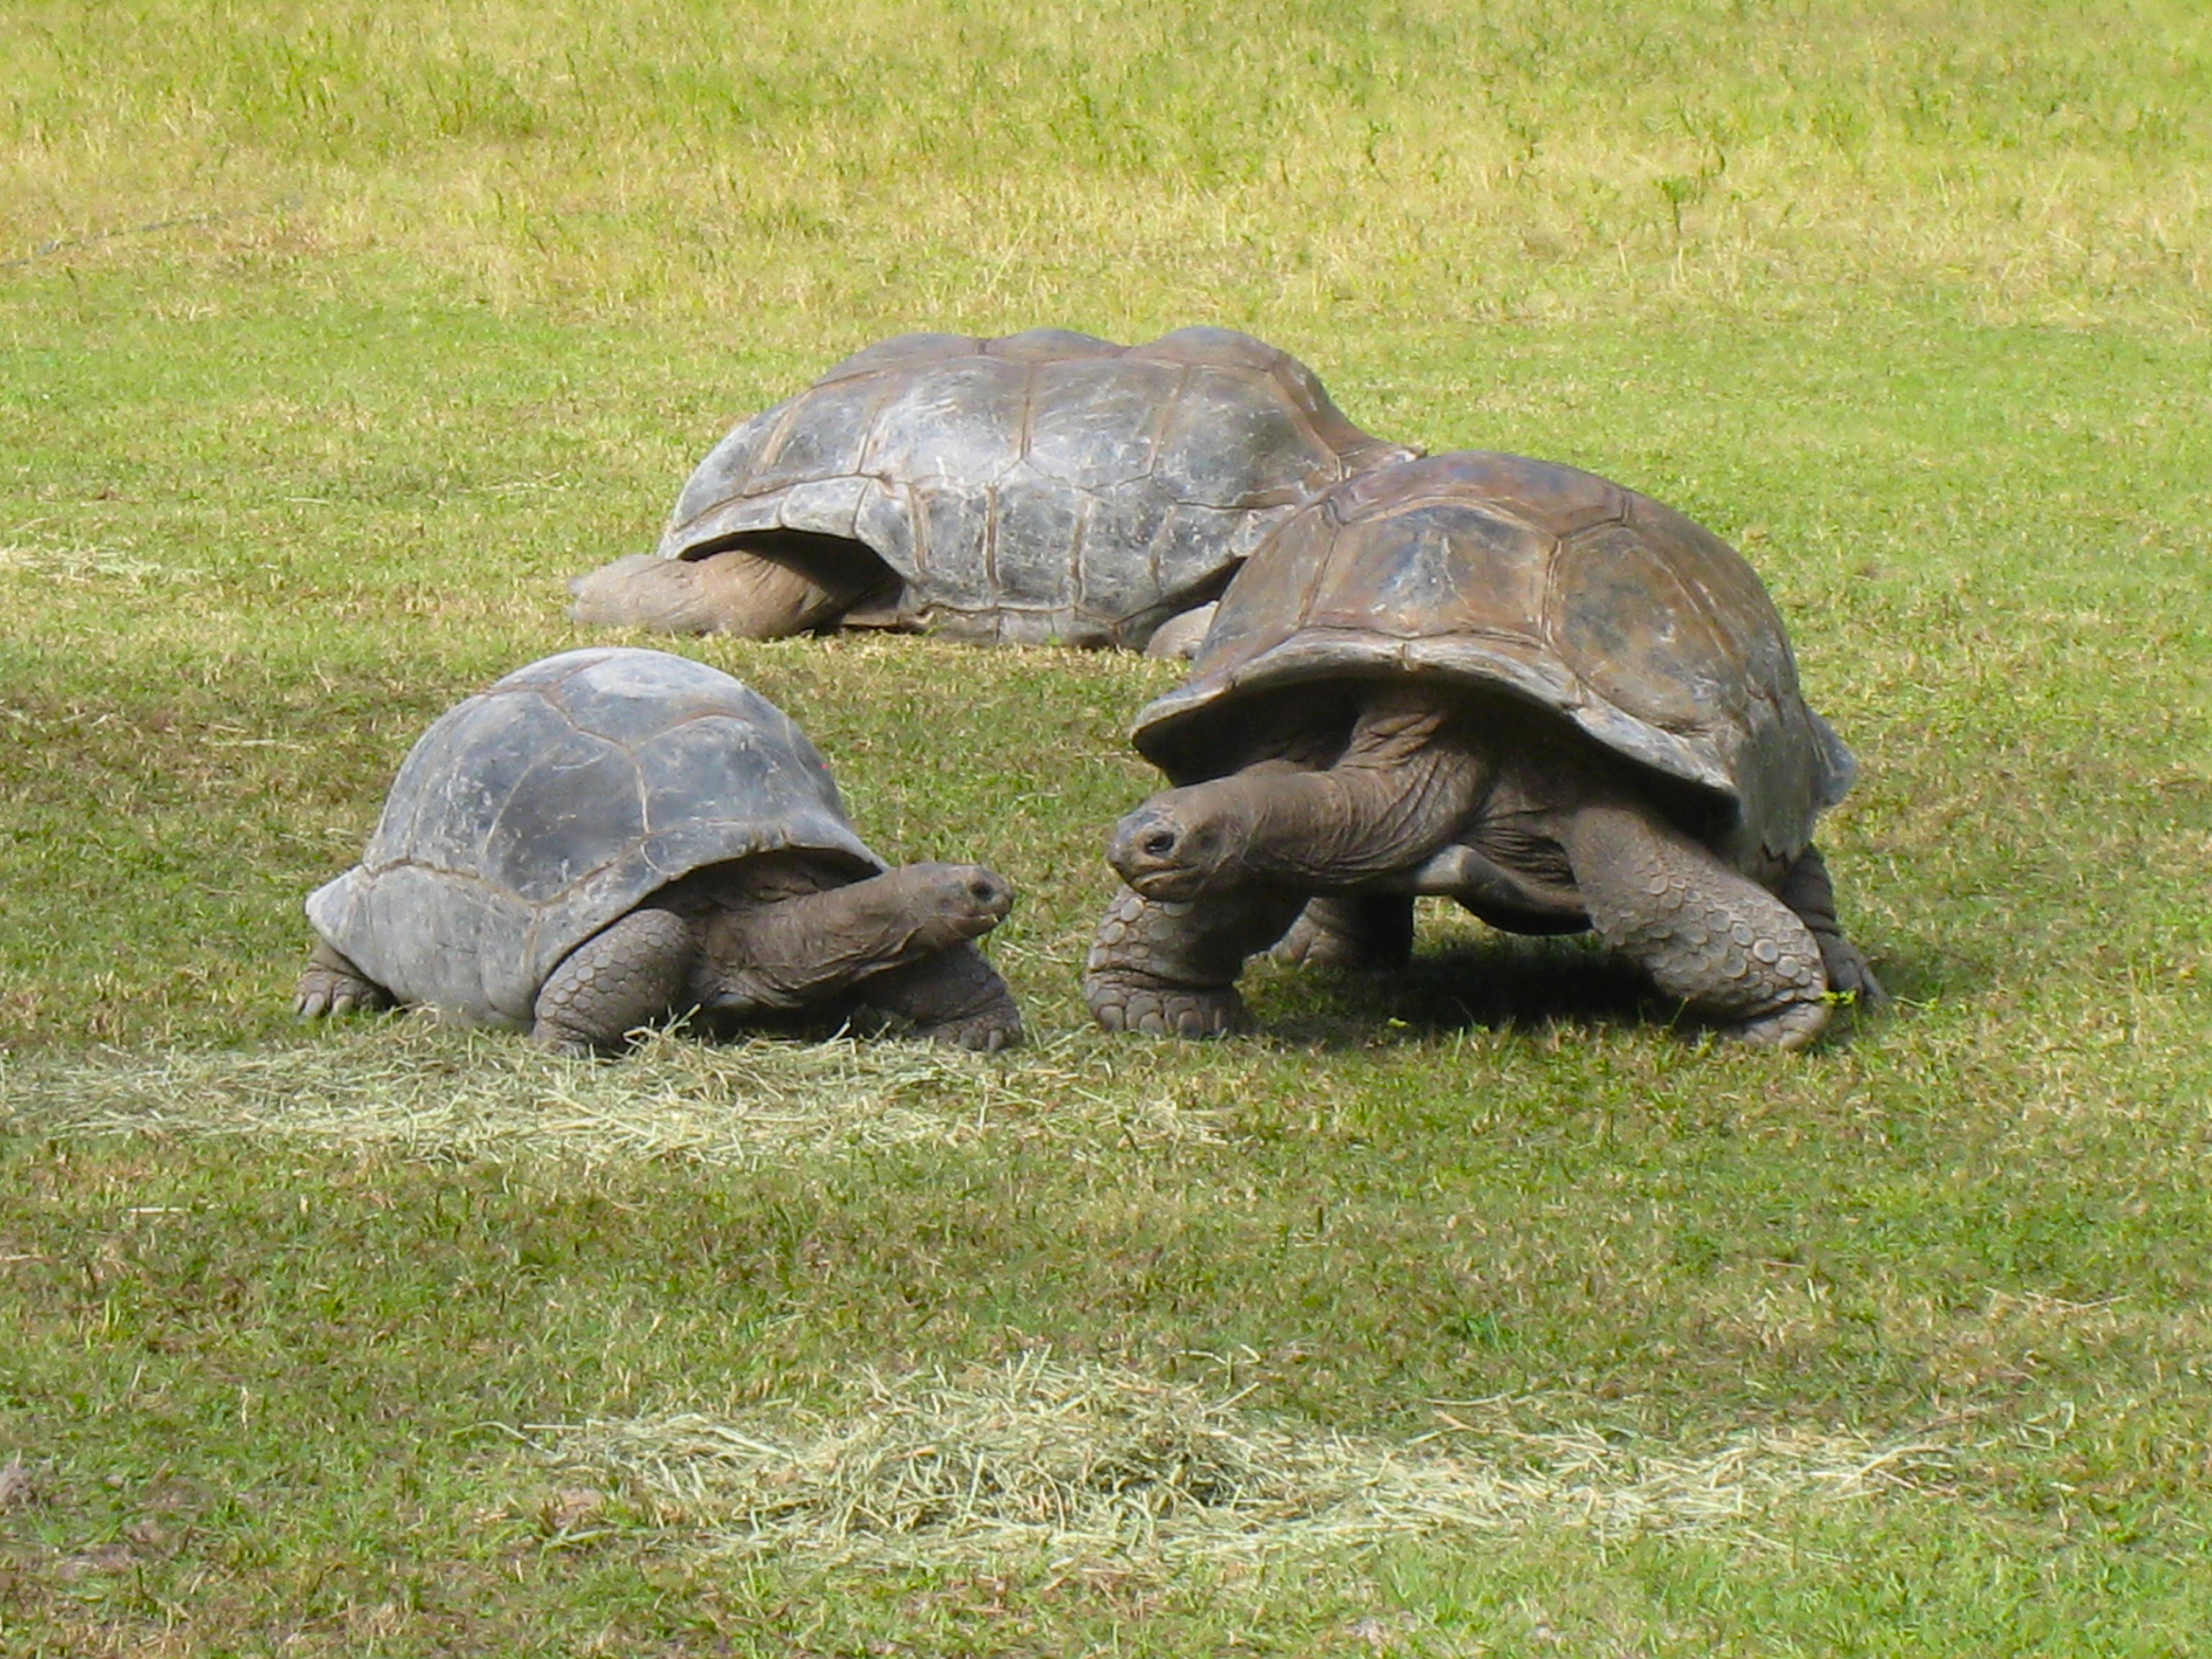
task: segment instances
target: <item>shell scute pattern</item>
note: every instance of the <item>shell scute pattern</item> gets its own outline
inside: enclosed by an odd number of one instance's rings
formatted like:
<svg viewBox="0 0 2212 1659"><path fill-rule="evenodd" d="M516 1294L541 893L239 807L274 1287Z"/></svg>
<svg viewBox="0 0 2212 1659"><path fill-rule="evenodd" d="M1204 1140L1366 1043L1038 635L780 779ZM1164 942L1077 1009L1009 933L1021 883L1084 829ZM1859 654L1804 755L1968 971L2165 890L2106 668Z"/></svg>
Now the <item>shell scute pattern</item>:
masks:
<svg viewBox="0 0 2212 1659"><path fill-rule="evenodd" d="M1245 698L1284 686L1351 675L1398 674L1517 696L1568 721L1616 755L1716 798L1729 823L1716 849L1742 866L1803 849L1819 810L1841 798L1853 770L1848 750L1803 701L1782 620L1755 573L1726 542L1662 505L1579 469L1488 453L1462 451L1366 472L1301 509L1249 559L1227 589L1188 684L1144 710L1133 733L1138 747L1179 783L1218 775L1240 751L1225 738Z"/></svg>
<svg viewBox="0 0 2212 1659"><path fill-rule="evenodd" d="M1231 330L1194 327L1131 348L1066 330L1039 329L996 340L941 334L901 337L856 353L798 394L738 425L705 459L683 489L659 546L665 558L703 558L761 532L785 531L858 541L881 559L896 591L854 613L870 625L935 629L961 638L1141 646L1164 617L1210 597L1232 568L1296 505L1363 471L1411 453L1365 434L1340 412L1312 372L1279 349Z"/></svg>
<svg viewBox="0 0 2212 1659"><path fill-rule="evenodd" d="M1135 483L1156 467L1162 432L1188 376L1181 365L1111 358L1087 358L1037 366L1022 453L1041 476L1080 491L1097 492Z"/></svg>
<svg viewBox="0 0 2212 1659"><path fill-rule="evenodd" d="M361 864L311 895L306 906L319 933L403 1001L434 1003L488 1022L526 1026L544 975L576 945L673 880L710 866L785 848L826 854L866 875L884 868L851 829L832 776L806 737L774 705L716 669L668 653L587 648L533 663L440 716L404 760Z"/></svg>

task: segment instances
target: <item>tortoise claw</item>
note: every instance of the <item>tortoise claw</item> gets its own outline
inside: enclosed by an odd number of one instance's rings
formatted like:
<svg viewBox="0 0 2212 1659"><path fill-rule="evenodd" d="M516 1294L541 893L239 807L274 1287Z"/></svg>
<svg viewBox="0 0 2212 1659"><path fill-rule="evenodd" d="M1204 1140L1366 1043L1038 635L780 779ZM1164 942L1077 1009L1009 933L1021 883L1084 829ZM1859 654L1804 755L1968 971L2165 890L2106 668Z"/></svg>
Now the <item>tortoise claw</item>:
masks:
<svg viewBox="0 0 2212 1659"><path fill-rule="evenodd" d="M392 1000L383 988L367 978L352 963L325 943L317 945L296 982L293 1006L296 1018L307 1021L364 1012L376 1012L389 1006Z"/></svg>
<svg viewBox="0 0 2212 1659"><path fill-rule="evenodd" d="M1893 999L1878 979L1868 958L1854 943L1839 934L1816 933L1831 993L1852 1001L1861 1011L1878 1011L1888 1006Z"/></svg>

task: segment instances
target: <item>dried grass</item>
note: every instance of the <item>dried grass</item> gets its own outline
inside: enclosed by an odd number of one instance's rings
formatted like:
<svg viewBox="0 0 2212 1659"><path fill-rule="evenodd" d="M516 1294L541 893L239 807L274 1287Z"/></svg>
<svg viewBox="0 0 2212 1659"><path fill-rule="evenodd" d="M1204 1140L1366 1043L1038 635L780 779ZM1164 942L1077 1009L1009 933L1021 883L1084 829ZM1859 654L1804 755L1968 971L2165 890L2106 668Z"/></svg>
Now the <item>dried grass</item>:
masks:
<svg viewBox="0 0 2212 1659"><path fill-rule="evenodd" d="M776 1406L731 1419L696 1414L531 1426L520 1432L557 1468L559 1478L623 1489L660 1525L688 1532L709 1553L852 1565L971 1565L1015 1558L1051 1564L1160 1567L1337 1554L1408 1540L1572 1528L1601 1539L1723 1531L1756 1547L1762 1518L1782 1508L1866 1498L1945 1468L1950 1452L1934 1442L1878 1443L1851 1435L1751 1431L1704 1451L1681 1452L1573 1425L1533 1433L1506 1420L1528 1401L1488 1401L1436 1411L1443 1428L1409 1443L1282 1427L1192 1388L1101 1367L1071 1367L1033 1353L989 1370L862 1376L829 1413Z"/></svg>
<svg viewBox="0 0 2212 1659"><path fill-rule="evenodd" d="M1014 1059L990 1058L908 1042L756 1041L722 1047L657 1034L621 1062L599 1063L546 1054L514 1036L443 1028L427 1018L401 1016L281 1050L124 1051L0 1060L0 1127L58 1134L275 1137L461 1159L554 1156L597 1164L623 1158L677 1158L703 1164L747 1165L915 1143L965 1144L989 1135L1141 1147L1218 1139L1218 1114L1184 1100L1172 1079L1150 1089L1121 1065L1112 1079L1072 1046L1028 1049Z"/></svg>
<svg viewBox="0 0 2212 1659"><path fill-rule="evenodd" d="M206 572L179 563L147 559L121 550L100 546L44 547L23 544L0 545L0 577L49 582L69 586L135 589L148 585L195 585L205 580Z"/></svg>

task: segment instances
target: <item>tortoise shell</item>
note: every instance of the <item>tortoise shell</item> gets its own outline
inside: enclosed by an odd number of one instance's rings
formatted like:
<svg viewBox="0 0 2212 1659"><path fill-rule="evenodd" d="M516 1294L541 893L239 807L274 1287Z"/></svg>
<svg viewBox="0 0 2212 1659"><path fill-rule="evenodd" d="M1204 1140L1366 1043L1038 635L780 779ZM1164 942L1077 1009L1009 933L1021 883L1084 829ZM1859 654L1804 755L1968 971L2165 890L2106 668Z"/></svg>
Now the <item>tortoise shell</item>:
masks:
<svg viewBox="0 0 2212 1659"><path fill-rule="evenodd" d="M1073 331L1040 329L993 340L945 333L913 333L875 344L838 364L805 391L738 425L708 456L683 489L658 550L665 557L696 558L773 532L863 544L887 567L884 591L846 620L981 641L1141 647L1162 620L1212 598L1234 566L1299 503L1364 469L1413 453L1364 434L1339 411L1312 371L1287 354L1236 331L1201 326L1128 348Z"/></svg>
<svg viewBox="0 0 2212 1659"><path fill-rule="evenodd" d="M1143 710L1133 734L1139 749L1180 783L1216 775L1237 765L1238 730L1252 724L1255 697L1350 676L1402 676L1511 698L1563 720L1609 751L1690 790L1670 793L1699 800L1684 824L1741 867L1801 852L1820 809L1843 798L1856 770L1848 750L1804 701L1783 621L1756 574L1728 544L1667 506L1583 470L1505 454L1460 451L1370 471L1299 509L1244 564L1224 594L1188 682Z"/></svg>
<svg viewBox="0 0 2212 1659"><path fill-rule="evenodd" d="M482 1023L528 1027L538 992L550 970L576 946L669 883L711 866L783 849L817 854L864 878L885 868L852 830L833 778L812 744L780 709L729 675L688 658L641 648L574 650L528 665L445 713L422 734L400 767L360 864L308 896L307 915L325 940L403 1001L434 1004Z"/></svg>

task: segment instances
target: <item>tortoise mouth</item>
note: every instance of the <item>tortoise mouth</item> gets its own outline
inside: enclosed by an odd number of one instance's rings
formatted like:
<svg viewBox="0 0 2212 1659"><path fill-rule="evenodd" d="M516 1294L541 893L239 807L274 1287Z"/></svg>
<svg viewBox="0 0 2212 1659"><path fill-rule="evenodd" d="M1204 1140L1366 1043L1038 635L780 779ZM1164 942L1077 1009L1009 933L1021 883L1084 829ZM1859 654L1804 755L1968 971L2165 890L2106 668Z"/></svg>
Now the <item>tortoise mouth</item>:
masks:
<svg viewBox="0 0 2212 1659"><path fill-rule="evenodd" d="M1125 874L1124 879L1132 889L1147 900L1162 902L1185 901L1200 896L1209 884L1200 873L1187 870L1169 870Z"/></svg>
<svg viewBox="0 0 2212 1659"><path fill-rule="evenodd" d="M981 872L969 878L964 890L968 906L966 920L971 939L989 933L1011 915L1015 899L1011 884L992 872Z"/></svg>

